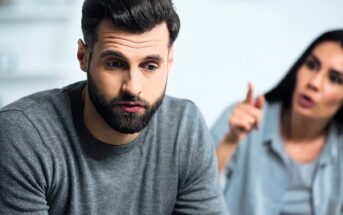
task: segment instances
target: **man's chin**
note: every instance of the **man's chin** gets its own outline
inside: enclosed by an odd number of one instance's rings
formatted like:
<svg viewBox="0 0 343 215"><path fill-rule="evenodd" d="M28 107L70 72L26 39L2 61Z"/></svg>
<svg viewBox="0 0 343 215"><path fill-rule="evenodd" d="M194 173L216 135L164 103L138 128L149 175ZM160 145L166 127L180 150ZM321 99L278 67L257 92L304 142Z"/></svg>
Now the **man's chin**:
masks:
<svg viewBox="0 0 343 215"><path fill-rule="evenodd" d="M132 130L125 130L123 131L118 131L121 133L126 134L130 135L128 134L133 134L141 132L141 129L140 131Z"/></svg>
<svg viewBox="0 0 343 215"><path fill-rule="evenodd" d="M146 126L138 127L134 127L136 128L130 127L124 127L112 126L110 125L111 128L116 131L124 134L132 134L141 132L144 128Z"/></svg>
<svg viewBox="0 0 343 215"><path fill-rule="evenodd" d="M114 130L121 133L128 134L132 134L137 133L141 131L146 127L149 122L151 118L151 116L144 111L143 113L132 113L128 112L120 113L116 112L116 114L113 114L112 117L107 117L109 118L105 119L106 123Z"/></svg>

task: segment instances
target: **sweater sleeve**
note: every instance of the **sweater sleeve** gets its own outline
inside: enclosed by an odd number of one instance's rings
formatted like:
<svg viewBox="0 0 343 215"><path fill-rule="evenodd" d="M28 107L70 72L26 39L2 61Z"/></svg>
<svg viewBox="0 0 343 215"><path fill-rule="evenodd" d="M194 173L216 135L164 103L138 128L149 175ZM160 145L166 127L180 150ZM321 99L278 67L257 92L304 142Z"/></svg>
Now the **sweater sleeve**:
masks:
<svg viewBox="0 0 343 215"><path fill-rule="evenodd" d="M42 141L36 129L27 117L20 111L9 110L0 112L0 200L0 214L9 215L25 214L30 215L47 215L49 207L46 199L46 195L48 185L47 181L49 169L48 167L47 154L43 146Z"/></svg>
<svg viewBox="0 0 343 215"><path fill-rule="evenodd" d="M219 184L217 168L217 162L214 151L214 146L206 124L202 116L196 107L194 107L186 121L180 122L180 130L187 133L185 143L183 144L189 146L182 149L179 157L182 162L183 172L180 174L184 180L180 180L179 189L174 211L174 214L194 214L198 215L211 214L211 215L218 214L229 214L226 207Z"/></svg>

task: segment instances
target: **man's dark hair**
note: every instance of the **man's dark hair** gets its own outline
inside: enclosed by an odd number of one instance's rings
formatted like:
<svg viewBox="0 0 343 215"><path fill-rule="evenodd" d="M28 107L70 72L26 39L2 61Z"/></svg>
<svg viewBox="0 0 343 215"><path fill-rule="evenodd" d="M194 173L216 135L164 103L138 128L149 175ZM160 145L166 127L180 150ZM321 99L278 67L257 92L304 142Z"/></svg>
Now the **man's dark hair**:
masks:
<svg viewBox="0 0 343 215"><path fill-rule="evenodd" d="M269 102L281 101L283 108L284 109L288 110L291 106L293 93L295 88L296 82L296 76L299 69L302 66L306 59L311 53L315 47L324 42L334 42L339 43L343 50L343 30L339 29L340 30L335 30L326 32L321 35L310 44L310 45L300 57L291 68L282 80L271 90L265 94L265 99ZM333 120L337 122L343 130L343 110L342 106L333 118Z"/></svg>
<svg viewBox="0 0 343 215"><path fill-rule="evenodd" d="M169 33L169 47L173 44L177 37L180 29L180 21L173 4L171 0L85 0L83 4L81 24L85 42L88 47L91 51L97 39L97 28L102 20L110 20L116 28L131 33L143 33L152 29L157 25L165 22L167 25Z"/></svg>

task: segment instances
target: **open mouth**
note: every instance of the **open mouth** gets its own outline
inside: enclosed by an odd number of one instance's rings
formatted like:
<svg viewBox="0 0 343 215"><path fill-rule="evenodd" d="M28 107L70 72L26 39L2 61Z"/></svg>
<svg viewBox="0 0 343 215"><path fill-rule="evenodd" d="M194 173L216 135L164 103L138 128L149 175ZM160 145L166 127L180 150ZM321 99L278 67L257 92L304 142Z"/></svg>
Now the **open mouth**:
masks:
<svg viewBox="0 0 343 215"><path fill-rule="evenodd" d="M313 107L315 104L314 100L310 97L304 94L300 94L298 98L298 101L301 106L306 107Z"/></svg>

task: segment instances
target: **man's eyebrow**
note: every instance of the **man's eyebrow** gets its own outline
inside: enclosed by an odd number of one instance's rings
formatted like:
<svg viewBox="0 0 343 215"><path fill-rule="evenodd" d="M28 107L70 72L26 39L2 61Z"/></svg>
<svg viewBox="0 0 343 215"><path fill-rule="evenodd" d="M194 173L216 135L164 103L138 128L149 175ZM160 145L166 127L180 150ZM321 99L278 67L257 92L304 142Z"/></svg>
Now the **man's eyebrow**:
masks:
<svg viewBox="0 0 343 215"><path fill-rule="evenodd" d="M100 56L101 58L109 56L113 56L119 58L120 58L126 61L127 59L123 54L117 51L111 50L107 50L103 52L102 52ZM164 61L162 57L160 55L156 54L152 55L149 55L147 56L142 60L146 61L151 60L156 61L160 63L162 63Z"/></svg>
<svg viewBox="0 0 343 215"><path fill-rule="evenodd" d="M160 55L156 54L154 55L149 55L144 58L145 61L151 60L156 61L160 63L162 63L164 61L162 57Z"/></svg>
<svg viewBox="0 0 343 215"><path fill-rule="evenodd" d="M107 50L103 52L102 52L100 56L101 58L109 56L114 56L118 58L120 58L124 60L126 60L126 58L122 53L112 50Z"/></svg>

